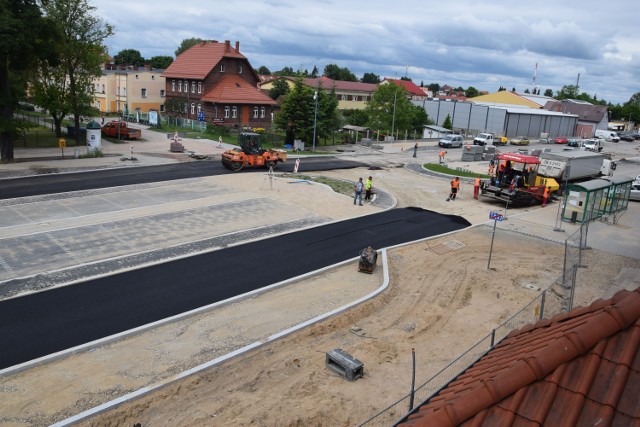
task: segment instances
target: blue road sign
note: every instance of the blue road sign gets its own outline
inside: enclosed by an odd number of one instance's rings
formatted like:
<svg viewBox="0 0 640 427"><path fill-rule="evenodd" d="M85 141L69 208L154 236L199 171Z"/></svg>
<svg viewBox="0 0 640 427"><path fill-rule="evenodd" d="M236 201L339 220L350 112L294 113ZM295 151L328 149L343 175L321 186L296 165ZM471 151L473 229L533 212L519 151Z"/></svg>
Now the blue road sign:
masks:
<svg viewBox="0 0 640 427"><path fill-rule="evenodd" d="M497 221L502 221L503 219L503 215L497 212L490 212L489 217L489 218L494 220Z"/></svg>
<svg viewBox="0 0 640 427"><path fill-rule="evenodd" d="M205 119L204 112L199 112L198 115L198 120L201 121L205 121Z"/></svg>

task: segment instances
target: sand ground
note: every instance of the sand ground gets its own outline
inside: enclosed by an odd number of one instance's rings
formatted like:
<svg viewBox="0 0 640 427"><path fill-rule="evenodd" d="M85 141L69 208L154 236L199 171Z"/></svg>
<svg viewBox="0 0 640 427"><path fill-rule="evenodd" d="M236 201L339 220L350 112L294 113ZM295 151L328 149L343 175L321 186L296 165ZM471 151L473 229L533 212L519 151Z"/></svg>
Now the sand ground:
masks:
<svg viewBox="0 0 640 427"><path fill-rule="evenodd" d="M470 198L470 188L463 188L459 202L445 203L448 180L417 175L405 169L395 169L335 171L322 174L349 179L372 173L374 184L395 196L400 207L415 206L463 216L478 226L457 233L388 250L388 287L376 296L344 312L246 352L81 421L79 425L116 426L139 424L146 426L197 426L230 425L284 426L355 426L408 393L411 379L411 349L415 349L418 385L425 381L540 294L524 285L533 285L544 289L561 275L564 249L560 239L543 238L523 232L503 230L495 242L491 269L486 268L492 227L486 221L488 208ZM371 275L358 272L355 261L327 270L321 274L87 352L83 352L0 379L0 426L48 425L150 385L169 383L174 375L265 338L334 307L340 307L379 288L385 282L381 266ZM579 269L575 305L586 304L620 287L635 288L639 285L640 259L594 249L585 252L584 269ZM325 352L339 347L364 363L364 377L350 383L325 367ZM354 216L353 207L345 196L345 203L332 205L331 212L339 218ZM304 205L307 201L298 193L294 199L280 195L287 203ZM537 227L553 227L548 222Z"/></svg>

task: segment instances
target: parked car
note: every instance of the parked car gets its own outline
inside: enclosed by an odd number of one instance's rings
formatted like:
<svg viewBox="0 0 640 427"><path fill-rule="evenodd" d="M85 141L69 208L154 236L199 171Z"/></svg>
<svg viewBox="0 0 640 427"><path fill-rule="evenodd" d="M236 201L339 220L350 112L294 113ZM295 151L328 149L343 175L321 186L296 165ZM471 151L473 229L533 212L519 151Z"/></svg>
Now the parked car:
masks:
<svg viewBox="0 0 640 427"><path fill-rule="evenodd" d="M618 137L619 135L620 140L625 141L633 142L635 139L633 133L629 132L618 132Z"/></svg>
<svg viewBox="0 0 640 427"><path fill-rule="evenodd" d="M510 143L512 145L529 145L529 141L527 137L517 137L512 139L511 138Z"/></svg>
<svg viewBox="0 0 640 427"><path fill-rule="evenodd" d="M439 140L438 144L440 147L447 148L458 148L462 147L463 143L463 139L461 135L458 135L450 134L448 135L447 135L443 138Z"/></svg>
<svg viewBox="0 0 640 427"><path fill-rule="evenodd" d="M554 139L554 143L557 144L566 144L568 143L568 139L565 137L558 137Z"/></svg>
<svg viewBox="0 0 640 427"><path fill-rule="evenodd" d="M640 201L640 183L633 183L631 187L630 195L629 200Z"/></svg>
<svg viewBox="0 0 640 427"><path fill-rule="evenodd" d="M570 147L577 147L575 148L581 147L583 143L581 140L577 139L569 139L567 145Z"/></svg>

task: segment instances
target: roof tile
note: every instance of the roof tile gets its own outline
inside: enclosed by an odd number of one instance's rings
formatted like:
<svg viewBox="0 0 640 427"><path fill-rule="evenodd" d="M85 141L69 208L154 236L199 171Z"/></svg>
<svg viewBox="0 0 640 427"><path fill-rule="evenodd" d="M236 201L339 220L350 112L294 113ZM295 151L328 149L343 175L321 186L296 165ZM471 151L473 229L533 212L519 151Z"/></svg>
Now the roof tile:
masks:
<svg viewBox="0 0 640 427"><path fill-rule="evenodd" d="M243 55L226 41L223 44L216 41L203 41L188 49L178 56L169 66L162 75L163 77L174 78L204 79L224 57L246 59Z"/></svg>
<svg viewBox="0 0 640 427"><path fill-rule="evenodd" d="M237 104L262 104L277 105L277 102L269 97L261 91L237 75L225 75L220 81L203 95L202 100L206 102Z"/></svg>
<svg viewBox="0 0 640 427"><path fill-rule="evenodd" d="M640 425L640 287L634 291L620 291L612 299L595 301L589 306L576 309L511 333L483 357L452 382L436 396L421 406L406 425L427 426L463 425L468 426L522 426L537 425L553 426L576 425Z"/></svg>

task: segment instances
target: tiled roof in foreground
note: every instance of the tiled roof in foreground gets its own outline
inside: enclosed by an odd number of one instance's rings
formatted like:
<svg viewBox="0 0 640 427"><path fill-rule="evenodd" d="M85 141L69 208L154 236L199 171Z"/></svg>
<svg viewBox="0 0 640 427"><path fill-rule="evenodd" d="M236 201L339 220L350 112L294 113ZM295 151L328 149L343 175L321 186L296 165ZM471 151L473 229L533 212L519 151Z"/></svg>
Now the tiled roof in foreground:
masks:
<svg viewBox="0 0 640 427"><path fill-rule="evenodd" d="M640 426L640 287L634 291L620 291L609 300L598 300L591 304L514 331L435 396L425 403L400 426L478 426Z"/></svg>

